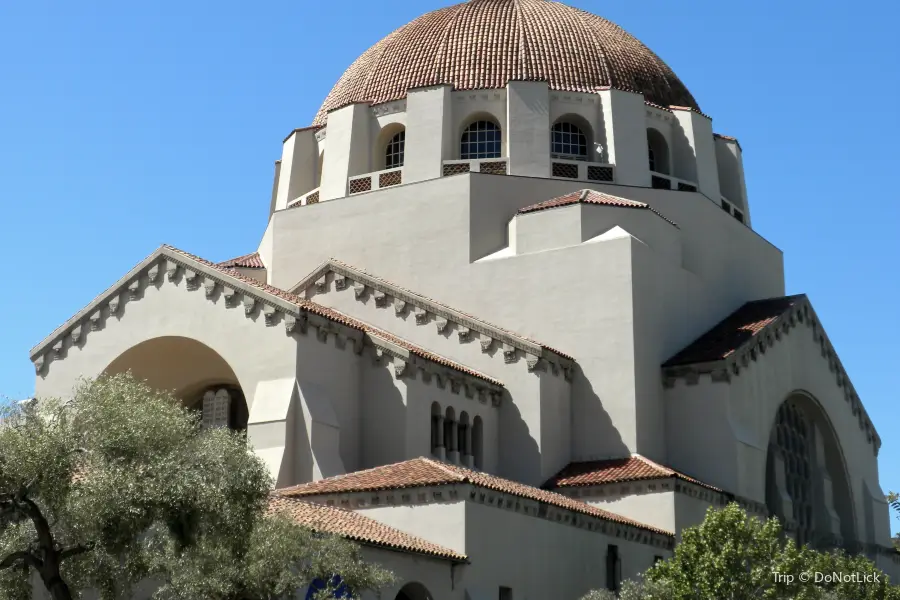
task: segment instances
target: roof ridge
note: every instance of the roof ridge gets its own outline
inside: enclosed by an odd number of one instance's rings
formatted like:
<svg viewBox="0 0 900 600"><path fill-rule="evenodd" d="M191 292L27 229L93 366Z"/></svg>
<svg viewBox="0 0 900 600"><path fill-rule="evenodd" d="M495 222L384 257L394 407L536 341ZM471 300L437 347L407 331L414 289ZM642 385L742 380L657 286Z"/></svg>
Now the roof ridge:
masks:
<svg viewBox="0 0 900 600"><path fill-rule="evenodd" d="M455 468L451 468L450 465L446 465L440 461L436 460L432 458L423 456L413 460L420 460L425 462L440 469L460 482L464 482L470 479L467 475L460 474Z"/></svg>
<svg viewBox="0 0 900 600"><path fill-rule="evenodd" d="M656 467L670 475L679 475L679 473L673 469L637 453L633 453L632 457L636 458L642 461L652 467Z"/></svg>

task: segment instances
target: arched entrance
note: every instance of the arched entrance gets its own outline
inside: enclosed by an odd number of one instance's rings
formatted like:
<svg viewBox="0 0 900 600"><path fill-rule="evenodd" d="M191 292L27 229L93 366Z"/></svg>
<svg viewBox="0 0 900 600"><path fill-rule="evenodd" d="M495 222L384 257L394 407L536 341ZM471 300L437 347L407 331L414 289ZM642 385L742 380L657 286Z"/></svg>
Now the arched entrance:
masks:
<svg viewBox="0 0 900 600"><path fill-rule="evenodd" d="M248 410L244 393L232 368L216 351L202 343L190 338L174 336L167 336L147 340L132 347L120 355L107 366L103 373L110 375L131 371L135 378L143 380L154 388L171 391L187 407L201 412L203 427L218 427L225 426L237 430L245 430L247 426Z"/></svg>
<svg viewBox="0 0 900 600"><path fill-rule="evenodd" d="M817 401L807 394L797 392L788 397L779 408L770 434L766 471L766 502L770 513L781 520L787 532L801 545L807 544L815 548L826 548L851 545L857 541L852 499L848 477L841 447L829 419Z"/></svg>
<svg viewBox="0 0 900 600"><path fill-rule="evenodd" d="M396 595L394 600L433 600L433 597L424 585L414 582L405 584Z"/></svg>

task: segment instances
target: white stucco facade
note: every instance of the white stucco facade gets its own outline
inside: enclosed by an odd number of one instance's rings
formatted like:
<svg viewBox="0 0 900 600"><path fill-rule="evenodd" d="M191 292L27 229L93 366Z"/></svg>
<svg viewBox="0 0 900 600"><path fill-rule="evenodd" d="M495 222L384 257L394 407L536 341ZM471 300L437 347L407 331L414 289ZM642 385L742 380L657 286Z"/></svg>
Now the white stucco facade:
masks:
<svg viewBox="0 0 900 600"><path fill-rule="evenodd" d="M450 83L416 85L384 103L352 102L325 111L322 123L290 132L276 165L269 220L255 255L216 265L169 247L161 248L32 350L39 396L66 396L77 377L129 370L196 407L206 389L230 389L232 427L243 429L283 490L369 469L389 468L395 477L420 456L527 486L505 496L467 476L452 485L417 482L305 494L309 501L348 509L467 557L459 561L372 546L365 551L405 579L381 598L523 598L574 598L644 570L670 553L683 528L700 523L707 509L736 499L756 515L778 514L799 539L821 547L842 546L864 552L895 578L900 578L900 556L890 550L889 513L877 474L880 439L810 303L804 296L785 298L784 256L753 228L738 140L713 133L712 120L695 106L662 106L651 93L598 85L591 91L562 89L549 78L474 90ZM611 462L647 457L640 475L618 475ZM598 508L643 525L617 525ZM562 495L540 496L540 487L554 487ZM582 477L567 485L567 468Z"/></svg>

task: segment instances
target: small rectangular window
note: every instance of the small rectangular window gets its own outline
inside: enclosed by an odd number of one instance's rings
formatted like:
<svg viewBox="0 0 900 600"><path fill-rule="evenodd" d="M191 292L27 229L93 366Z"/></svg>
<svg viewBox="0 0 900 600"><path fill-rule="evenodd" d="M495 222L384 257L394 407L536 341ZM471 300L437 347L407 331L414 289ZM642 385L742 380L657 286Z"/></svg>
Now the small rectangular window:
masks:
<svg viewBox="0 0 900 600"><path fill-rule="evenodd" d="M744 217L743 213L739 210L738 209L734 209L733 215L739 222L744 223Z"/></svg>
<svg viewBox="0 0 900 600"><path fill-rule="evenodd" d="M621 581L621 562L618 550L618 546L609 544L607 554L607 589L614 592L618 592Z"/></svg>
<svg viewBox="0 0 900 600"><path fill-rule="evenodd" d="M511 588L501 586L499 589L499 597L498 595L499 600L513 600L513 593Z"/></svg>

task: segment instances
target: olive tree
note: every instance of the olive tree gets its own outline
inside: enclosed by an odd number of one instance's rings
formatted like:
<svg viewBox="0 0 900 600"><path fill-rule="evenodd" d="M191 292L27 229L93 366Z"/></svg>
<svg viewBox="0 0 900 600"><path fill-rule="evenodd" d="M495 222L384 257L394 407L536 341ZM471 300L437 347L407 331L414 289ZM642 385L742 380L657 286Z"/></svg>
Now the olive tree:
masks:
<svg viewBox="0 0 900 600"><path fill-rule="evenodd" d="M202 430L197 416L169 394L125 374L80 381L68 402L50 398L5 407L0 424L0 598L30 598L30 581L39 582L53 600L68 600L93 589L104 599L127 598L138 581L151 580L158 586L154 598L184 599L201 597L217 600L249 600L284 597L318 577L330 582L338 572L352 595L390 582L390 574L361 560L357 547L346 540L315 534L270 511L269 500L273 483L264 464L253 452L242 434L223 429Z"/></svg>

